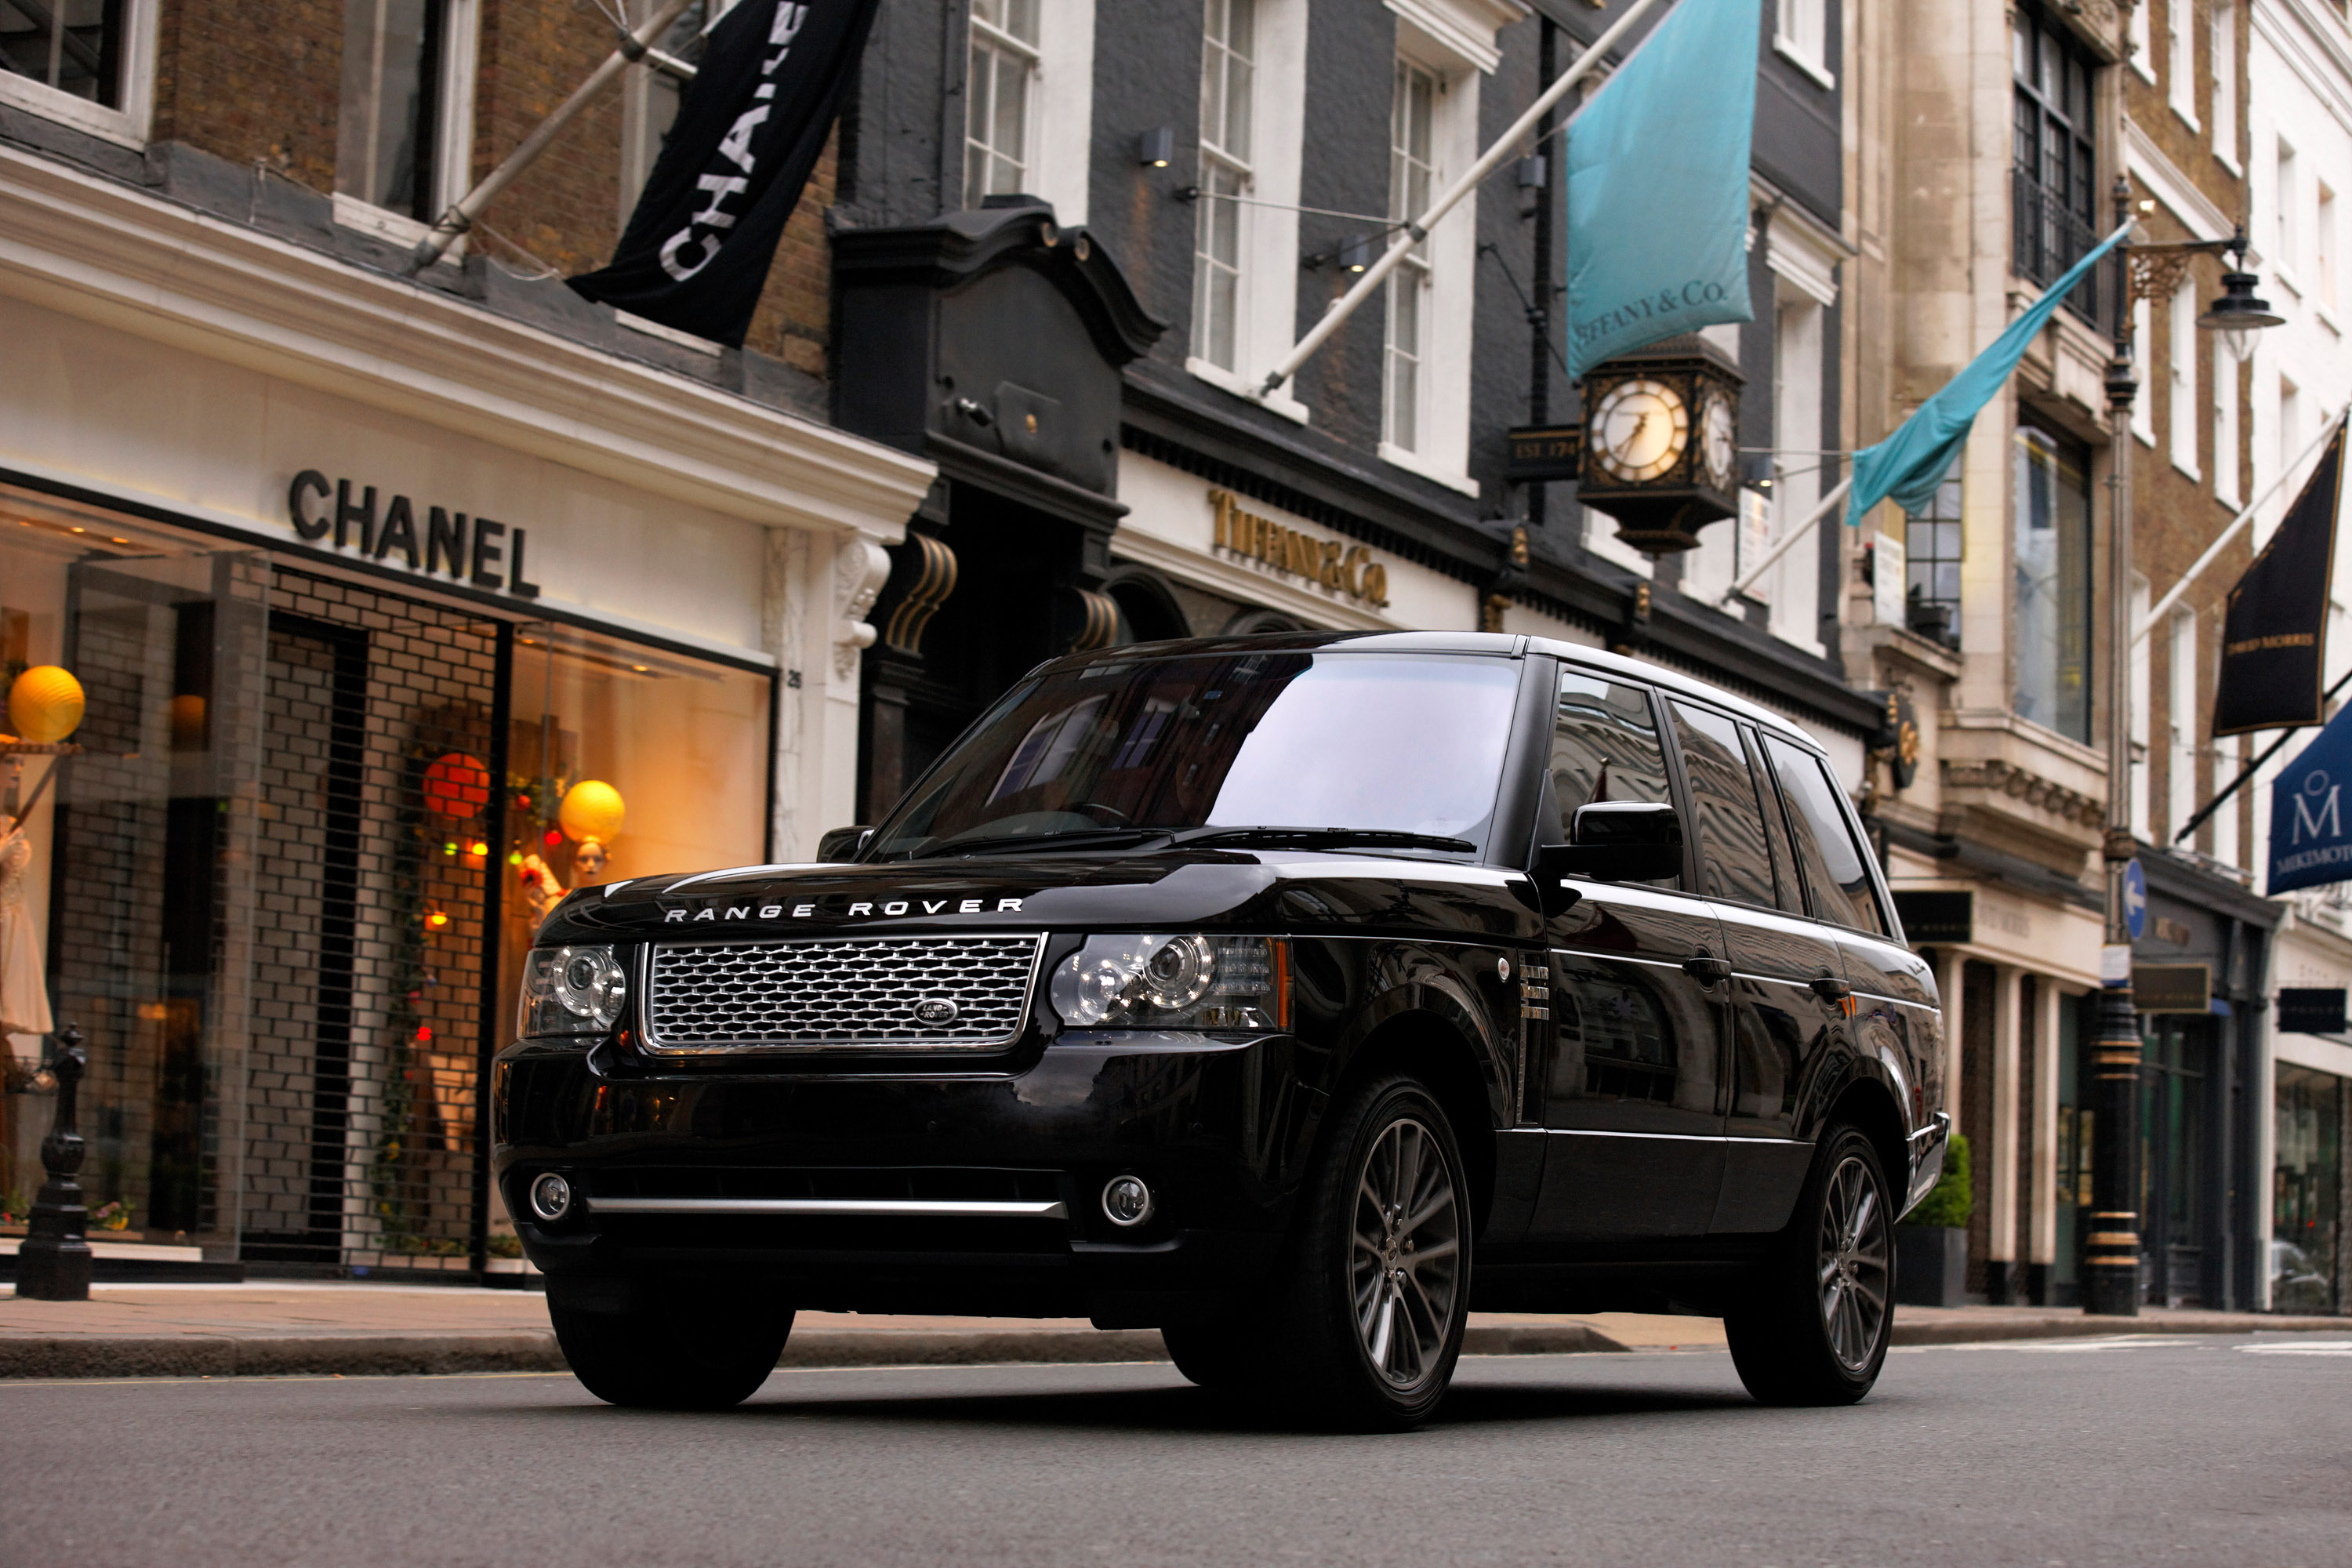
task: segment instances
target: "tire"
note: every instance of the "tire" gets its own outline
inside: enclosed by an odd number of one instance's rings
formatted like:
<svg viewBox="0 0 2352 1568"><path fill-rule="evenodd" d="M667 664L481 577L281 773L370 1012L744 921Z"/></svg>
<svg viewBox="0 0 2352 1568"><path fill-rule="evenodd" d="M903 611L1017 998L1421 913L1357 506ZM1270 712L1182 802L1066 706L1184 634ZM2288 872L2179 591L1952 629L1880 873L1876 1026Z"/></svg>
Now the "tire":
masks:
<svg viewBox="0 0 2352 1568"><path fill-rule="evenodd" d="M1852 1405L1867 1395L1878 1377L1891 1338L1893 1320L1893 1203L1878 1153L1869 1139L1852 1126L1839 1125L1824 1137L1790 1225L1777 1242L1751 1299L1726 1318L1727 1335L1737 1369L1746 1387L1759 1403L1794 1407Z"/></svg>
<svg viewBox="0 0 2352 1568"><path fill-rule="evenodd" d="M1286 1415L1316 1425L1369 1431L1407 1430L1431 1416L1450 1384L1466 1330L1472 1245L1469 1192L1457 1143L1445 1114L1425 1087L1407 1076L1383 1076L1347 1092L1333 1109L1330 1131L1301 1193L1297 1219L1275 1285L1262 1383Z"/></svg>
<svg viewBox="0 0 2352 1568"><path fill-rule="evenodd" d="M550 1317L560 1347L575 1376L596 1397L617 1406L704 1411L731 1408L755 1393L775 1368L795 1316L790 1309L768 1309L749 1297L698 1296L675 1302L675 1310L616 1314L582 1311L550 1304Z"/></svg>
<svg viewBox="0 0 2352 1568"><path fill-rule="evenodd" d="M1235 1392L1248 1388L1257 1377L1262 1360L1264 1331L1239 1318L1213 1322L1165 1326L1160 1331L1178 1371L1198 1387L1219 1392Z"/></svg>

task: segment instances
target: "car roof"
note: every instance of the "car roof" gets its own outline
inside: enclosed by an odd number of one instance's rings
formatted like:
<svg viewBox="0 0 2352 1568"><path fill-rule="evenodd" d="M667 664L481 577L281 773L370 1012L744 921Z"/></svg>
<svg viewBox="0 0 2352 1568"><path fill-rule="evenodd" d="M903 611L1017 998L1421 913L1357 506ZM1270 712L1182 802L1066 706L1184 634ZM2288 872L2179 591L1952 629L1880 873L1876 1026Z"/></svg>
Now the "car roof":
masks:
<svg viewBox="0 0 2352 1568"><path fill-rule="evenodd" d="M1532 652L1613 676L1642 681L1675 694L1699 698L1817 752L1823 748L1793 721L1704 680L1654 662L1562 641L1523 635L1452 631L1369 632L1298 630L1244 636L1222 637L1124 645L1064 656L1040 668L1080 666L1139 657L1161 658L1252 651L1325 651L1469 654L1517 658Z"/></svg>

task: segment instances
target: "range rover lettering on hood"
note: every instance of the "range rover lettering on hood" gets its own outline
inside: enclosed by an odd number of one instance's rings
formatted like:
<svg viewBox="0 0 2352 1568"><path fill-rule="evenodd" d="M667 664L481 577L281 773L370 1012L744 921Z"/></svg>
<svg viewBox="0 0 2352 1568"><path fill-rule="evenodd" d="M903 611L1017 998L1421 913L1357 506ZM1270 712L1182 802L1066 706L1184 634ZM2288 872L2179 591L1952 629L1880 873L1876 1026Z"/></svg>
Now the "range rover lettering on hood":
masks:
<svg viewBox="0 0 2352 1568"><path fill-rule="evenodd" d="M999 897L992 900L985 898L847 900L830 899L819 901L774 902L712 900L695 905L664 908L664 923L697 923L706 921L783 921L792 920L895 918L915 914L1019 912L1023 898Z"/></svg>

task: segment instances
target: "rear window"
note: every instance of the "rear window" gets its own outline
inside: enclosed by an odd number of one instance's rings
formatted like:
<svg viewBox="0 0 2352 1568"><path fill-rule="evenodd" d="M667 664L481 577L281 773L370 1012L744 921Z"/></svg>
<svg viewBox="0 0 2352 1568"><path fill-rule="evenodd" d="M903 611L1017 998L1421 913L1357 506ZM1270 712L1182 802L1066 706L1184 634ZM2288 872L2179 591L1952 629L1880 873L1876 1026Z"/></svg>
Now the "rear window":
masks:
<svg viewBox="0 0 2352 1568"><path fill-rule="evenodd" d="M1816 919L1883 936L1888 929L1879 911L1864 849L1853 837L1837 795L1837 786L1820 758L1779 738L1767 735L1764 742L1780 783L1796 856Z"/></svg>

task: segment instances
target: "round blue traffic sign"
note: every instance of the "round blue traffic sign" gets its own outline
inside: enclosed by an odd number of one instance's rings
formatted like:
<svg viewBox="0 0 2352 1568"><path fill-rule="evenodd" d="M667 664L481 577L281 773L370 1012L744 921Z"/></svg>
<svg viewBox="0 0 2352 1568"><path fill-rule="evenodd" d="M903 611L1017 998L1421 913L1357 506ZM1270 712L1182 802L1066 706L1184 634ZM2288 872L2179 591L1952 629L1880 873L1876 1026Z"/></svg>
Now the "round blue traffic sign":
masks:
<svg viewBox="0 0 2352 1568"><path fill-rule="evenodd" d="M2147 917L2147 902L2146 878L2140 862L2135 858L2127 862L2124 868L2122 880L2125 920L2129 935L2135 942L2141 939Z"/></svg>

